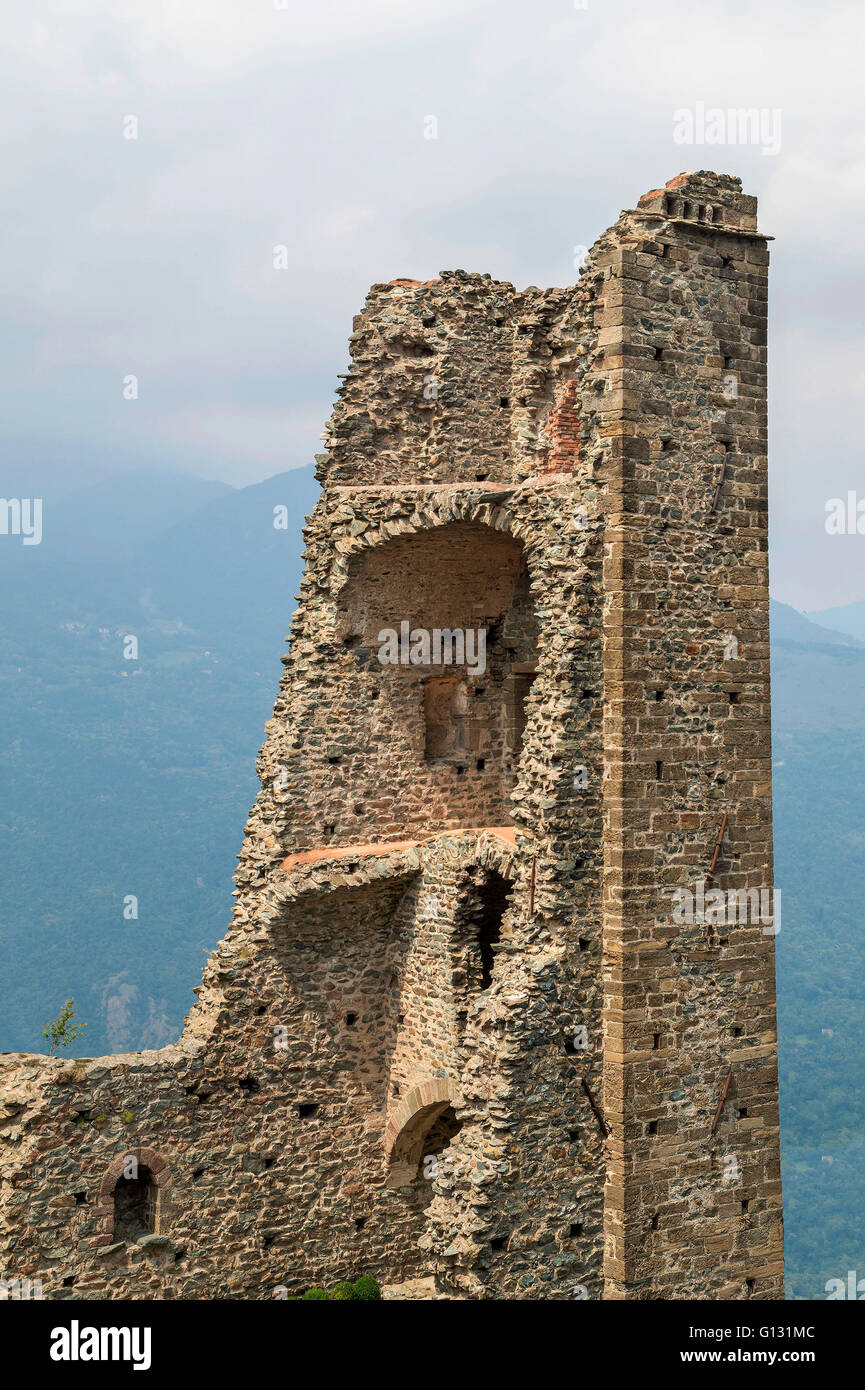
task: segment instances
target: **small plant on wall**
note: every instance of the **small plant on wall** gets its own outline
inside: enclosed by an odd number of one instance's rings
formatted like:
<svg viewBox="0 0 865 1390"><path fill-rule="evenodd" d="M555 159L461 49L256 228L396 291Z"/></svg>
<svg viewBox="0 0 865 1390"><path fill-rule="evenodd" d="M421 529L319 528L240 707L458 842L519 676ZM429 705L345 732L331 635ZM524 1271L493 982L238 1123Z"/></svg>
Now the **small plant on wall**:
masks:
<svg viewBox="0 0 865 1390"><path fill-rule="evenodd" d="M48 1055L54 1055L57 1048L65 1048L82 1036L87 1023L76 1024L72 1022L75 1012L73 998L66 1001L57 1018L43 1025L42 1031L43 1035L50 1043Z"/></svg>
<svg viewBox="0 0 865 1390"><path fill-rule="evenodd" d="M312 1287L305 1292L298 1301L376 1301L382 1298L381 1287L372 1276L364 1275L354 1282L342 1281L335 1284L329 1292L320 1286Z"/></svg>

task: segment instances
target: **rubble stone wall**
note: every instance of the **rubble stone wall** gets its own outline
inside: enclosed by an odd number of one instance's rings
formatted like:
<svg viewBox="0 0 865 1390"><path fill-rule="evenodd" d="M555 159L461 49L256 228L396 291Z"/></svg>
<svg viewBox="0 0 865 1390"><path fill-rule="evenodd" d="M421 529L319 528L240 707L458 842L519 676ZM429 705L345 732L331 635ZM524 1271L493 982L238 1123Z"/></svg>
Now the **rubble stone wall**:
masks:
<svg viewBox="0 0 865 1390"><path fill-rule="evenodd" d="M245 828L231 929L210 958L179 1044L158 1052L83 1061L0 1057L0 1276L42 1279L46 1297L266 1298L369 1271L388 1282L434 1272L442 1290L466 1298L768 1298L782 1295L773 937L764 925L676 921L673 895L710 871L718 889L771 887L765 392L766 245L738 180L700 172L653 191L598 240L574 287L527 291L460 271L373 287L351 335L352 358L317 465L323 494L305 529L305 571L275 708L257 764L262 786ZM484 630L486 664L380 661L381 631ZM155 1229L135 1240L115 1240L115 1194L131 1159L152 1175Z"/></svg>

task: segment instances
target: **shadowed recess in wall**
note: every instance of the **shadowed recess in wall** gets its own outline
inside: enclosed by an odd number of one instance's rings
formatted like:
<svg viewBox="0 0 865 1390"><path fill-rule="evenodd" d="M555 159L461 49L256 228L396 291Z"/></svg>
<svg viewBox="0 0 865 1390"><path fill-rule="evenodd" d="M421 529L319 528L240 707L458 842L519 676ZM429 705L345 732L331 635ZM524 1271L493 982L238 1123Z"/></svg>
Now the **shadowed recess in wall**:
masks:
<svg viewBox="0 0 865 1390"><path fill-rule="evenodd" d="M369 680L376 683L378 718L387 724L391 746L396 738L430 787L429 822L453 826L510 822L510 803L527 716L526 702L537 665L538 628L523 547L515 537L478 523L456 522L383 543L357 558L339 599L338 624L341 639Z"/></svg>

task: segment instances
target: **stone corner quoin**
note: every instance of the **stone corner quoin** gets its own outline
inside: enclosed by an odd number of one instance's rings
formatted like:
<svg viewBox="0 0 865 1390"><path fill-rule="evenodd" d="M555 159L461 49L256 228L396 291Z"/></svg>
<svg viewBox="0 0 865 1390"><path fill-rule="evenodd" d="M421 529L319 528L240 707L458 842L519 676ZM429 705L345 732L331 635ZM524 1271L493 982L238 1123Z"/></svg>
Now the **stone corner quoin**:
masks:
<svg viewBox="0 0 865 1390"><path fill-rule="evenodd" d="M458 1298L779 1299L783 1294L773 929L761 915L677 911L687 893L746 902L772 888L766 396L767 245L739 179L700 170L648 193L594 244L574 286L540 291L458 271L373 286L351 332L351 359L317 462L322 494L305 530L305 571L279 692L258 763L262 786L245 829L231 929L210 958L179 1044L157 1051L80 1061L15 1054L0 1057L0 1278L42 1280L44 1298L270 1298L369 1272L388 1284L434 1276L439 1291ZM384 630L399 634L396 660L380 659Z"/></svg>

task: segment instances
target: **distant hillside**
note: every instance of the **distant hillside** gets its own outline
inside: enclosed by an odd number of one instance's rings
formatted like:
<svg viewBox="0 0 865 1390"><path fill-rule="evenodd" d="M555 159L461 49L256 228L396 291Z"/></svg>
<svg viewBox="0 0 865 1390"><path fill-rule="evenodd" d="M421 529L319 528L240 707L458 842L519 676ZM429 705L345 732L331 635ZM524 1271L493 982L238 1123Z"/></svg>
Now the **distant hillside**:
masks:
<svg viewBox="0 0 865 1390"><path fill-rule="evenodd" d="M860 1161L865 1149L865 1054L860 1043L865 1031L865 738L865 647L853 638L832 634L783 605L771 605L775 845L775 882L783 903L777 944L783 1174L788 1297L825 1298L825 1282L850 1268L865 1268L865 1168Z"/></svg>
<svg viewBox="0 0 865 1390"><path fill-rule="evenodd" d="M142 587L137 596L143 612L157 612L167 620L176 619L206 637L207 643L227 655L228 646L238 644L256 655L263 666L278 659L294 606L301 571L299 527L316 504L320 490L311 468L284 473L209 504L153 539L141 552L136 572L142 576ZM274 508L285 505L292 520L289 531L274 528Z"/></svg>
<svg viewBox="0 0 865 1390"><path fill-rule="evenodd" d="M776 740L783 733L839 735L856 734L862 726L862 713L865 708L865 645L854 638L816 626L790 607L772 602L770 607L773 687L772 692L773 723Z"/></svg>
<svg viewBox="0 0 865 1390"><path fill-rule="evenodd" d="M0 1050L42 1049L41 1025L70 994L89 1025L78 1055L162 1044L176 1037L206 954L225 931L231 906L231 879L248 809L257 791L254 762L274 700L300 573L301 527L318 494L311 468L285 473L258 486L224 494L191 513L179 512L173 487L149 511L173 523L121 558L61 561L47 548L34 566L28 553L14 568L15 583L0 585L0 718L7 735L0 748ZM273 529L273 506L288 507L289 530ZM123 901L132 894L140 901L137 921L123 919ZM138 660L124 660L124 638L131 633L139 642Z"/></svg>
<svg viewBox="0 0 865 1390"><path fill-rule="evenodd" d="M233 490L224 483L208 481L163 469L146 469L102 480L79 490L69 491L61 474L49 480L49 488L41 490L43 539L39 546L28 547L23 557L12 543L0 546L0 565L27 563L30 569L48 570L59 562L71 560L94 561L109 559L126 562L135 551L173 524L215 498L231 494ZM8 489L3 495L20 495Z"/></svg>
<svg viewBox="0 0 865 1390"><path fill-rule="evenodd" d="M810 619L830 629L834 629L865 642L865 599L852 604L829 608L809 614Z"/></svg>
<svg viewBox="0 0 865 1390"><path fill-rule="evenodd" d="M865 646L865 640L861 641L845 630L835 630L830 626L822 626L813 620L814 614L810 619L788 605L772 600L770 604L770 613L772 641L809 646L820 645Z"/></svg>

